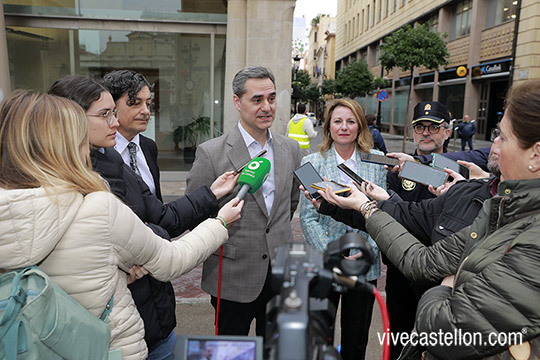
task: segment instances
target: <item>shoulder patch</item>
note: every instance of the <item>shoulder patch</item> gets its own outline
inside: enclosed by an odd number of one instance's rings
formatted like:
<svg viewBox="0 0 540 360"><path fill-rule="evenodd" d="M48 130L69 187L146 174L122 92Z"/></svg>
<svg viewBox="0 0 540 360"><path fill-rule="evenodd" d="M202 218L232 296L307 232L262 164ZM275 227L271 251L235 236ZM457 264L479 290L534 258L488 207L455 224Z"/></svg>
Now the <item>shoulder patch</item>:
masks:
<svg viewBox="0 0 540 360"><path fill-rule="evenodd" d="M403 179L401 180L402 186L402 188L406 191L410 191L414 190L417 184L415 184L417 183L409 180Z"/></svg>

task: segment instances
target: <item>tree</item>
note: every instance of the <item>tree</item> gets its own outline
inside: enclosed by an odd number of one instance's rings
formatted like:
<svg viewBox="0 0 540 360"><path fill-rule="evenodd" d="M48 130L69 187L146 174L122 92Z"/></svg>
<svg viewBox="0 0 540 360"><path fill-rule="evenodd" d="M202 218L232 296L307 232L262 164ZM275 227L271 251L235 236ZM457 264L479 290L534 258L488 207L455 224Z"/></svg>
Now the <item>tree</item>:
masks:
<svg viewBox="0 0 540 360"><path fill-rule="evenodd" d="M317 102L321 96L320 91L318 85L314 83L310 83L304 90L302 101L307 103L310 102Z"/></svg>
<svg viewBox="0 0 540 360"><path fill-rule="evenodd" d="M435 70L440 66L448 64L447 60L449 53L443 38L446 34L442 36L437 32L430 30L428 24L424 24L413 27L406 25L384 39L384 44L381 49L381 54L379 59L382 66L389 72L396 67L400 68L404 71L410 71L410 89L408 97L405 124L402 150L405 151L405 147L409 123L409 103L413 86L413 73L415 67L423 66L429 69Z"/></svg>
<svg viewBox="0 0 540 360"><path fill-rule="evenodd" d="M336 80L332 79L324 79L322 83L321 91L323 95L334 95L337 91L337 87Z"/></svg>
<svg viewBox="0 0 540 360"><path fill-rule="evenodd" d="M373 80L373 75L369 70L365 60L360 60L351 63L346 66L340 71L338 72L336 81L337 85L337 92L349 97L354 98L365 95L371 88Z"/></svg>

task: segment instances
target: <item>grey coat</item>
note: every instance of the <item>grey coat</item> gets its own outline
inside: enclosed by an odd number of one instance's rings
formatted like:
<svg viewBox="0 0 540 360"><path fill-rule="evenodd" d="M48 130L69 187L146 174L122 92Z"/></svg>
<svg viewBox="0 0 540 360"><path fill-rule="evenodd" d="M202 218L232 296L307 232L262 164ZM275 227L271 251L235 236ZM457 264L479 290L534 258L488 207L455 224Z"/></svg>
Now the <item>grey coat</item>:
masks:
<svg viewBox="0 0 540 360"><path fill-rule="evenodd" d="M525 341L540 335L540 179L534 180L510 181L499 183L498 196L485 201L483 208L472 225L438 242L432 246L426 247L411 235L389 215L381 211L376 212L367 220L366 227L383 252L410 280L417 282L428 282L441 281L444 277L456 274L454 288L440 286L430 289L421 299L417 310L416 321L416 331L427 333L460 331L471 333L478 332L482 337L481 343L476 345L456 344L449 346L437 344L427 346L428 352L435 357L443 359L477 359L506 350L508 346L503 344L491 345L488 337L490 333L521 333Z"/></svg>
<svg viewBox="0 0 540 360"><path fill-rule="evenodd" d="M273 132L274 171L275 177L275 195L271 212L268 216L261 189L244 197L245 202L240 219L229 227L229 240L224 246L223 253L221 299L245 303L255 300L262 290L271 259L275 254L275 247L292 242L291 220L299 201L299 184L294 180L293 172L299 165L301 160L298 142ZM203 143L197 149L195 161L187 179L187 193L203 184L210 184L222 173L236 169L249 161L250 155L239 129L237 125L232 130L222 136ZM213 296L217 296L219 250L206 260L203 267L202 288ZM220 207L238 194L240 186L236 186L233 192L219 201Z"/></svg>

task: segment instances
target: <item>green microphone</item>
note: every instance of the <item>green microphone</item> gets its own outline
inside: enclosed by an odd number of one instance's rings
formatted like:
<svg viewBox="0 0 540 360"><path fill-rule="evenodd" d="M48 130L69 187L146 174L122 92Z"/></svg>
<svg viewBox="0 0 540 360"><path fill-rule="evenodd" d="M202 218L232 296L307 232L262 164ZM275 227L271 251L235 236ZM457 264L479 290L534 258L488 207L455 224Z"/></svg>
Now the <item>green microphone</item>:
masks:
<svg viewBox="0 0 540 360"><path fill-rule="evenodd" d="M242 186L237 196L241 201L247 193L253 194L255 192L259 189L267 178L270 172L271 164L269 160L265 158L260 157L256 157L250 161L241 173L238 180L238 184Z"/></svg>

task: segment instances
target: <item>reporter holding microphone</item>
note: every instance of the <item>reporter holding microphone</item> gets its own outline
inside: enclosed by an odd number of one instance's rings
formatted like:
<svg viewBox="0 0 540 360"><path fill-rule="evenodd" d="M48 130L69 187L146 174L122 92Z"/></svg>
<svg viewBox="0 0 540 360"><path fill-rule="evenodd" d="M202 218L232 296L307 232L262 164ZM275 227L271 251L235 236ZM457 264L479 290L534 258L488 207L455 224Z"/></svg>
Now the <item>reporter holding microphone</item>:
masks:
<svg viewBox="0 0 540 360"><path fill-rule="evenodd" d="M248 335L251 322L256 319L256 334L264 337L266 303L274 296L270 286L271 270L271 259L275 256L275 247L292 242L291 218L299 202L299 190L292 173L299 166L301 158L298 142L269 130L274 120L276 105L276 92L274 76L270 70L263 67L245 67L237 73L233 80L233 102L239 113L239 123L222 136L203 143L197 149L195 161L187 179L187 193L203 183L210 183L222 173L240 167L264 149L268 152L263 156L270 166L268 177L260 189L256 190L257 182L245 181L252 188L244 197L245 202L241 218L229 227L229 240L223 247L223 255L218 326L218 335ZM219 261L219 250L206 260L203 267L202 288L211 295L211 304L217 309ZM241 190L238 184L232 193L219 200L220 206L233 197ZM253 162L253 160L240 175L239 184L245 180L243 176ZM255 169L256 179L260 179L260 170Z"/></svg>

